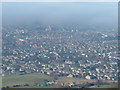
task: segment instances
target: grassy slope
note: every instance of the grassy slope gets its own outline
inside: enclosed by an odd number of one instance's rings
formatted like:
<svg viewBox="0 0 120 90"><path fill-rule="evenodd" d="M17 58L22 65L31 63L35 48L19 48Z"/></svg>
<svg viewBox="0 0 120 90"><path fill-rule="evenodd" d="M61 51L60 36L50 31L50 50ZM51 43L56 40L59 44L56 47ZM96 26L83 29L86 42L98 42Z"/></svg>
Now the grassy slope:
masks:
<svg viewBox="0 0 120 90"><path fill-rule="evenodd" d="M49 76L41 74L29 74L25 75L21 75L11 76L3 77L2 80L3 87L8 86L10 86L18 84L22 85L27 84L29 84L31 88L35 86L32 86L36 83L43 83L43 80L51 80L53 79ZM58 81L61 82L67 83L74 82L81 84L83 84L85 82L90 82L88 83L96 82L96 80L88 80L75 78L61 77L60 76ZM94 86L90 88L115 88L118 86L116 85L100 85L102 86L97 87L99 86ZM52 87L51 85L50 87Z"/></svg>
<svg viewBox="0 0 120 90"><path fill-rule="evenodd" d="M117 84L112 84L112 85L102 85L98 87L98 86L95 86L93 88L118 88L118 85ZM92 87L91 87L92 88Z"/></svg>
<svg viewBox="0 0 120 90"><path fill-rule="evenodd" d="M36 83L43 83L43 80L49 80L53 79L49 76L48 76L41 74L28 74L26 75L22 75L10 76L4 77L2 78L2 82L3 86L2 84L3 87L8 86L10 86L18 84L22 85L26 84L33 85Z"/></svg>
<svg viewBox="0 0 120 90"><path fill-rule="evenodd" d="M65 77L60 77L58 81L61 82L67 83L71 82L75 82L81 84L86 83L84 82L88 82L91 83L96 82L96 80L88 80L79 78L75 78Z"/></svg>
<svg viewBox="0 0 120 90"><path fill-rule="evenodd" d="M94 79L89 80L83 79L74 78L64 77L60 77L58 81L61 82L67 83L71 82L75 82L81 84L86 83L84 82L92 83L98 81L96 80L92 80ZM112 84L110 85L100 85L99 87L97 86L93 86L88 88L118 88L117 84ZM110 83L113 81L109 80L104 81Z"/></svg>

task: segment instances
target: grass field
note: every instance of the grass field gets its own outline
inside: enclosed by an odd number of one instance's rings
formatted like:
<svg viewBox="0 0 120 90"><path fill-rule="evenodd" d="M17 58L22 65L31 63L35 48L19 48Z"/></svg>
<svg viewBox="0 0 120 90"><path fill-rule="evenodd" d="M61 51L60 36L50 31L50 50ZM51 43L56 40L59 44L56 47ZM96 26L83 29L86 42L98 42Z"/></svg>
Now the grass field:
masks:
<svg viewBox="0 0 120 90"><path fill-rule="evenodd" d="M118 85L117 84L113 84L111 85L104 85L91 87L92 88L118 88Z"/></svg>
<svg viewBox="0 0 120 90"><path fill-rule="evenodd" d="M93 80L88 80L79 78L75 78L65 77L60 77L58 81L61 82L68 83L72 82L76 82L78 84L82 84L86 82L91 83L96 82L96 80L91 79Z"/></svg>
<svg viewBox="0 0 120 90"><path fill-rule="evenodd" d="M51 82L52 78L52 77L42 74L27 74L25 75L21 75L7 76L2 78L2 87L10 86L17 85L22 85L29 84L29 86L27 87L22 86L22 88L35 88L37 87L33 85L37 84L41 84L44 83L44 80L50 80ZM60 78L56 81L61 82L67 83L74 82L77 84L82 84L88 82L89 83L93 83L97 81L95 80L89 80L77 78L62 77L58 77ZM97 86L89 87L92 88L117 88L117 84L113 85L100 85L99 87ZM43 86L42 88L53 88L53 86L46 86L48 87ZM20 86L19 88L21 88Z"/></svg>
<svg viewBox="0 0 120 90"><path fill-rule="evenodd" d="M7 76L2 78L2 86L5 87L7 86L18 85L16 84L21 85L30 84L28 85L32 86L37 83L42 83L40 84L44 83L44 80L51 80L53 79L49 76L41 74L29 74L25 75L18 75L14 76L16 75L12 76Z"/></svg>
<svg viewBox="0 0 120 90"><path fill-rule="evenodd" d="M77 84L82 84L88 82L89 83L93 83L97 81L98 80L92 79L88 80L79 78L75 78L65 77L61 77L57 80L60 82L68 83L73 82L75 82ZM106 80L102 82L106 82L111 84L109 85L103 85L88 87L91 88L118 88L118 84L116 83L117 84L113 84L111 80Z"/></svg>

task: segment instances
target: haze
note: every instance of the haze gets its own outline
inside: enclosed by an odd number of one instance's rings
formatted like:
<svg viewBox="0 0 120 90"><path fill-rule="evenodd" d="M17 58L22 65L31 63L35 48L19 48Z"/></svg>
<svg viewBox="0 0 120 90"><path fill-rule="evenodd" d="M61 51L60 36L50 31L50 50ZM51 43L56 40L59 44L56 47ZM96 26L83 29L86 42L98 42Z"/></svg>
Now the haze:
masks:
<svg viewBox="0 0 120 90"><path fill-rule="evenodd" d="M8 2L4 3L3 4L3 14L2 12L3 20L3 25L9 25L24 24L29 24L34 22L47 23L78 23L85 26L87 25L92 26L103 26L108 27L108 26L112 27L116 27L117 23L117 3L113 2L89 2L85 3L81 2L74 3L70 2L34 2L36 3L30 2Z"/></svg>

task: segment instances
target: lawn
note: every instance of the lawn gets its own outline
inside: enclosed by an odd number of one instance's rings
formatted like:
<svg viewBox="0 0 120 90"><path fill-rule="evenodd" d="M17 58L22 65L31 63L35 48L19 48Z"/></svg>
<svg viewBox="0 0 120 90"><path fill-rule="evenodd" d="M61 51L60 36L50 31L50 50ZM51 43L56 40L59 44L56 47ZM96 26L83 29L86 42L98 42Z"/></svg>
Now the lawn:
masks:
<svg viewBox="0 0 120 90"><path fill-rule="evenodd" d="M96 80L91 79L93 80L88 80L79 78L75 78L65 77L60 77L58 81L61 82L67 83L74 82L79 83L77 84L82 84L86 82L91 83L96 82Z"/></svg>
<svg viewBox="0 0 120 90"><path fill-rule="evenodd" d="M118 85L117 84L113 84L111 85L102 85L98 87L97 85L95 88L118 88Z"/></svg>
<svg viewBox="0 0 120 90"><path fill-rule="evenodd" d="M7 86L18 85L16 84L21 85L30 84L28 85L32 86L37 83L42 83L40 84L44 83L44 80L51 80L53 79L49 76L42 74L29 74L25 75L21 75L7 76L2 78L2 86L5 87Z"/></svg>

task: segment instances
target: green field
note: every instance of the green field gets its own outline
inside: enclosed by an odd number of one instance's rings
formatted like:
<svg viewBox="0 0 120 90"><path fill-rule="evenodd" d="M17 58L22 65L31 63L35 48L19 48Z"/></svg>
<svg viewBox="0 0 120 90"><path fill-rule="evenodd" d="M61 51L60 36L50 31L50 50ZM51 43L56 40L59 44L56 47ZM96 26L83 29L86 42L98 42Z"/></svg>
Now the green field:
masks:
<svg viewBox="0 0 120 90"><path fill-rule="evenodd" d="M94 79L89 80L78 78L65 77L59 77L58 81L61 82L68 83L72 82L76 82L78 84L82 84L86 82L91 83L96 82L96 80Z"/></svg>
<svg viewBox="0 0 120 90"><path fill-rule="evenodd" d="M7 76L2 78L2 85L3 87L15 85L22 85L29 84L31 86L36 85L34 84L40 83L40 84L44 83L44 80L51 80L53 79L49 76L41 74L29 74L25 75L21 75Z"/></svg>
<svg viewBox="0 0 120 90"><path fill-rule="evenodd" d="M82 84L88 82L89 83L93 83L98 81L94 79L92 79L88 80L79 78L80 79L76 78L64 77L59 77L58 81L61 82L67 83L74 82L78 84ZM110 80L106 80L102 82L106 82L110 84L111 85L100 85L98 86L99 85L88 87L89 88L118 88L118 84L116 83L112 83L112 81Z"/></svg>
<svg viewBox="0 0 120 90"><path fill-rule="evenodd" d="M18 75L10 76L6 76L2 78L2 87L10 86L17 85L22 85L22 87L16 87L19 88L35 88L37 87L35 85L38 84L44 84L44 80L51 80L49 81L53 80L52 77L42 74L27 74L25 75ZM68 83L72 82L76 82L78 84L82 84L86 82L91 83L96 82L96 80L90 80L82 79L74 78L62 77L58 77L60 78L56 81L61 82ZM113 84L111 85L105 85L93 86L89 88L117 88L117 84ZM49 86L45 87L47 86L44 86L40 87L40 88L52 88L55 86ZM26 84L30 85L28 86L23 86ZM39 87L38 87L36 88L39 88Z"/></svg>
<svg viewBox="0 0 120 90"><path fill-rule="evenodd" d="M118 85L117 84L113 84L111 85L107 85L95 86L92 88L118 88Z"/></svg>

